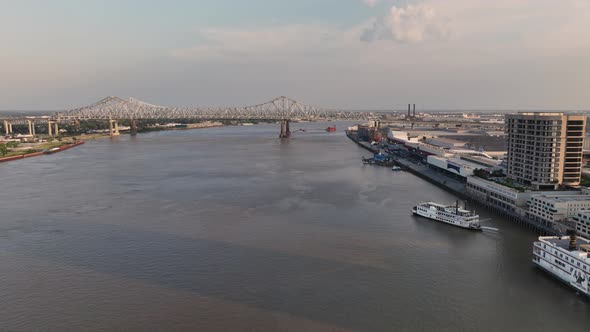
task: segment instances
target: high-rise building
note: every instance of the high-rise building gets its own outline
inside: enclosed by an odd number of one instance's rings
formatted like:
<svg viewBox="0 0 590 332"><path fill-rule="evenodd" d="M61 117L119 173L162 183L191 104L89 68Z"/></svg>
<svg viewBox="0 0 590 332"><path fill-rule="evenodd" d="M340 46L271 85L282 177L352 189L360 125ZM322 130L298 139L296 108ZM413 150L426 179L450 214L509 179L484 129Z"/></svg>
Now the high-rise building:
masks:
<svg viewBox="0 0 590 332"><path fill-rule="evenodd" d="M582 164L582 155L586 124L586 115L567 115L562 113L520 112L516 114L506 114L506 128L508 153L507 158L507 173L508 177L520 183L542 190L553 189L559 185L578 185L580 181Z"/></svg>

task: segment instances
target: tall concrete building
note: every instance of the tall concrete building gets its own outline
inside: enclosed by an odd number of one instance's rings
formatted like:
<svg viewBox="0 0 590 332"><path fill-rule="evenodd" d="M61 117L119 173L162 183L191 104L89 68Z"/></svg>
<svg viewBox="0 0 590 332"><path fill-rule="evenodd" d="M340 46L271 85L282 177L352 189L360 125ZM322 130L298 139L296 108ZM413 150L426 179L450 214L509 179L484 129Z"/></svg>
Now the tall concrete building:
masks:
<svg viewBox="0 0 590 332"><path fill-rule="evenodd" d="M585 210L587 211L577 211L576 215L572 218L576 223L576 229L578 234L584 237L589 238L590 238L590 211Z"/></svg>
<svg viewBox="0 0 590 332"><path fill-rule="evenodd" d="M506 128L508 153L507 158L507 172L508 177L520 183L532 186L537 189L542 190L553 189L562 184L567 185L578 185L580 181L582 164L582 155L586 124L586 115L568 115L560 113L520 112L519 114L506 114Z"/></svg>

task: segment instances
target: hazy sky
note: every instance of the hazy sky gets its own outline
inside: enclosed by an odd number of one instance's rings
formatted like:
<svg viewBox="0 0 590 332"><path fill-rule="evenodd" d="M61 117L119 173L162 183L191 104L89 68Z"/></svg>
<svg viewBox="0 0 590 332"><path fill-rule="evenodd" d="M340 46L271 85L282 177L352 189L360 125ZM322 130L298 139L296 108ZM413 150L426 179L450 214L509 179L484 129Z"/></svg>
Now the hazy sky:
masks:
<svg viewBox="0 0 590 332"><path fill-rule="evenodd" d="M590 0L405 0L160 0L0 0L0 110L66 109L86 105L110 95L134 97L159 105L248 105L286 95L311 105L352 109L403 109L407 103L416 103L420 109L590 109Z"/></svg>

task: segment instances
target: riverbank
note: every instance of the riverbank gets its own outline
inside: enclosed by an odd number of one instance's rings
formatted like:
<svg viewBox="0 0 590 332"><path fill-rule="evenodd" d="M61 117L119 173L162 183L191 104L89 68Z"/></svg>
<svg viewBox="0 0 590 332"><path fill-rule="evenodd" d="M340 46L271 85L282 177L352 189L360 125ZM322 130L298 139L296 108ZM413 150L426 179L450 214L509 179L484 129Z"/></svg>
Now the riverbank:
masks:
<svg viewBox="0 0 590 332"><path fill-rule="evenodd" d="M465 183L457 179L445 175L423 164L407 159L401 157L393 156L392 161L404 170L409 172L461 198L493 212L503 217L520 224L542 235L558 235L556 230L547 227L520 215L503 210L476 199L467 193ZM347 137L362 148L373 153L378 153L379 150L367 142L360 141L355 134L346 131Z"/></svg>
<svg viewBox="0 0 590 332"><path fill-rule="evenodd" d="M78 140L72 143L66 143L52 147L41 149L38 148L34 150L32 149L26 150L23 154L19 154L11 156L5 157L0 158L0 163L17 160L33 157L40 156L46 154L51 154L56 153L67 150L80 145L84 144L85 142L81 140Z"/></svg>
<svg viewBox="0 0 590 332"><path fill-rule="evenodd" d="M86 141L113 137L105 133L92 133L90 134L83 134L79 135L85 140L77 140L74 136L70 137L65 137L60 141L56 141L41 143L21 143L20 148L10 150L6 156L0 157L0 163L34 157L46 154L50 154L63 151L82 144ZM145 132L155 131L184 130L203 129L223 127L227 125L215 122L205 124L201 123L193 124L189 124L185 127L169 127L156 127ZM131 134L129 131L122 134Z"/></svg>
<svg viewBox="0 0 590 332"><path fill-rule="evenodd" d="M443 178L440 173L434 171L424 165L420 164L398 157L393 157L392 159L394 164L400 167L404 170L424 179L425 180L450 192L464 199L469 199L470 197L466 193L464 184L455 179L447 177ZM371 145L367 142L363 142L357 139L354 134L347 132L346 136L361 147L373 153L379 152L378 149Z"/></svg>
<svg viewBox="0 0 590 332"><path fill-rule="evenodd" d="M224 127L225 125L221 123L216 123L208 125L203 125L200 123L196 123L198 124L187 124L186 126L172 127L152 127L142 128L142 129L138 131L138 133L157 132L157 131L182 130L205 129Z"/></svg>

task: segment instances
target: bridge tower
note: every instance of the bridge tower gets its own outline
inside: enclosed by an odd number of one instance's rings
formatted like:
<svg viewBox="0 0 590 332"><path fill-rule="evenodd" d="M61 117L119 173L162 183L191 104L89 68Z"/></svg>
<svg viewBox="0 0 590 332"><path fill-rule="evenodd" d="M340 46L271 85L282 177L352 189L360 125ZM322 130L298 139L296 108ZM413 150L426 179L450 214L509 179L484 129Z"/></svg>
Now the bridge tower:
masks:
<svg viewBox="0 0 590 332"><path fill-rule="evenodd" d="M10 120L4 120L4 127L6 136L8 136L12 134L13 132L12 125L12 121Z"/></svg>
<svg viewBox="0 0 590 332"><path fill-rule="evenodd" d="M48 135L51 137L60 135L59 134L58 120L48 120Z"/></svg>
<svg viewBox="0 0 590 332"><path fill-rule="evenodd" d="M286 119L283 119L281 122L281 132L279 137L282 138L289 138L291 134L290 129L290 120Z"/></svg>
<svg viewBox="0 0 590 332"><path fill-rule="evenodd" d="M33 120L27 120L28 122L29 135L34 136L36 135L35 130L35 121Z"/></svg>
<svg viewBox="0 0 590 332"><path fill-rule="evenodd" d="M112 118L109 118L109 134L111 137L120 135L118 127L118 123L117 120L113 120Z"/></svg>

